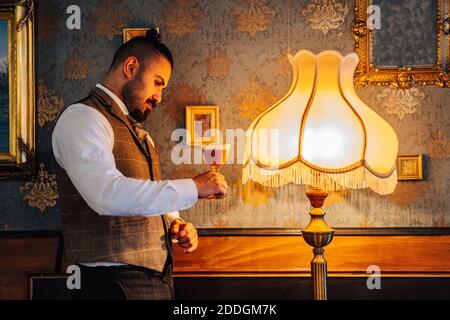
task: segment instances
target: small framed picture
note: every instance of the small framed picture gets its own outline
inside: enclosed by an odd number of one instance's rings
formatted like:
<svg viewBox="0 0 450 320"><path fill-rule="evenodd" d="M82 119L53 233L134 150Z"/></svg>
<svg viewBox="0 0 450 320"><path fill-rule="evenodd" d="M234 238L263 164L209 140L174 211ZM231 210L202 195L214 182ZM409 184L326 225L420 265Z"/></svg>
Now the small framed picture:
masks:
<svg viewBox="0 0 450 320"><path fill-rule="evenodd" d="M219 126L219 106L186 106L186 130L188 131L187 138L187 145L199 145L201 146L217 142Z"/></svg>
<svg viewBox="0 0 450 320"><path fill-rule="evenodd" d="M124 28L123 31L123 43L125 43L132 39L133 38L139 36L144 36L146 33L150 28Z"/></svg>
<svg viewBox="0 0 450 320"><path fill-rule="evenodd" d="M416 154L414 155L399 155L397 161L398 180L423 180L422 165L422 154Z"/></svg>

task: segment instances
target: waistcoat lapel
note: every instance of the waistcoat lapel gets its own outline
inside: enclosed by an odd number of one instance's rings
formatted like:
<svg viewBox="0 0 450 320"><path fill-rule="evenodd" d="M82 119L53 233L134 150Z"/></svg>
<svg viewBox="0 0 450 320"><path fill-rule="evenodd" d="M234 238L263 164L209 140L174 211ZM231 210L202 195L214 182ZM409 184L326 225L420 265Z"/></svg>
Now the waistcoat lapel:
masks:
<svg viewBox="0 0 450 320"><path fill-rule="evenodd" d="M141 151L145 154L147 158L151 161L150 155L149 154L147 148L143 145L133 129L129 120L125 114L124 114L120 108L109 95L100 88L94 87L90 93L100 101L108 110L113 115L123 122L126 126L132 135L134 140L139 147Z"/></svg>

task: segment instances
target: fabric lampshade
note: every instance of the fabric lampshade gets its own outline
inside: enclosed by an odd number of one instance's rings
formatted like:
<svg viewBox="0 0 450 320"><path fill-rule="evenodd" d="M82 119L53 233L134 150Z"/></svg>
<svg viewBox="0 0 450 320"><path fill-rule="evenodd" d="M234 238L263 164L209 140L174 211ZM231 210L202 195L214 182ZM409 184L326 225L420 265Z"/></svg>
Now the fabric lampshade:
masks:
<svg viewBox="0 0 450 320"><path fill-rule="evenodd" d="M265 111L254 120L247 131L243 171L243 184L251 179L264 185L278 187L291 182L329 190L369 188L380 194L392 193L397 183L396 161L398 150L398 139L392 127L357 96L353 83L354 72L359 60L355 52L344 57L336 51L328 50L316 55L303 49L294 56L288 55L293 68L293 81L289 92L279 101Z"/></svg>

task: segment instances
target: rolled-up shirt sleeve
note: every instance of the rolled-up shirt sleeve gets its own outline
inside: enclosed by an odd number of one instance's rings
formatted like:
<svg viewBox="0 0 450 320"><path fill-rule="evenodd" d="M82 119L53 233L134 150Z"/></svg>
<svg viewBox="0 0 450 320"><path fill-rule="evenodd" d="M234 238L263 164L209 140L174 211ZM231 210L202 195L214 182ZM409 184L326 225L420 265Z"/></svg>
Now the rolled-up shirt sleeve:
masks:
<svg viewBox="0 0 450 320"><path fill-rule="evenodd" d="M176 219L179 210L189 209L198 199L197 187L192 179L185 179L154 181L126 177L117 169L112 151L114 143L114 133L107 119L97 110L82 104L76 104L69 107L60 117L52 134L52 145L55 158L59 165L65 170L77 190L90 207L100 215L123 216L132 216L136 215L147 216L158 215L169 212L170 220Z"/></svg>

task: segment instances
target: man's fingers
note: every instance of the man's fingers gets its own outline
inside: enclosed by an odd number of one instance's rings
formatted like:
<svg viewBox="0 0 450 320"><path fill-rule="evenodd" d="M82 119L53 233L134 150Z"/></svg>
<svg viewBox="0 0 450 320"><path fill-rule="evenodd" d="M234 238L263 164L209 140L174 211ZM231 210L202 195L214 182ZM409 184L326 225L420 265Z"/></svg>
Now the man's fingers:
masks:
<svg viewBox="0 0 450 320"><path fill-rule="evenodd" d="M190 233L185 236L180 238L179 240L180 244L182 244L190 242L198 238L197 232L196 230L192 230Z"/></svg>
<svg viewBox="0 0 450 320"><path fill-rule="evenodd" d="M219 185L217 188L217 192L215 193L222 194L226 194L227 192L227 188L223 187L225 186Z"/></svg>
<svg viewBox="0 0 450 320"><path fill-rule="evenodd" d="M219 180L219 184L223 186L224 188L228 189L228 185L227 182L224 177L220 177L222 178Z"/></svg>
<svg viewBox="0 0 450 320"><path fill-rule="evenodd" d="M180 239L184 237L193 229L193 225L191 223L187 223L185 224L181 224L179 228L179 232L177 234L177 238Z"/></svg>
<svg viewBox="0 0 450 320"><path fill-rule="evenodd" d="M180 239L179 240L180 245L190 242L191 240L189 236L186 236Z"/></svg>
<svg viewBox="0 0 450 320"><path fill-rule="evenodd" d="M180 224L179 223L175 223L171 226L170 231L172 235L173 233L173 235L179 232L179 228Z"/></svg>
<svg viewBox="0 0 450 320"><path fill-rule="evenodd" d="M217 194L226 194L226 190L228 189L228 185L225 178L222 174L215 172L209 171L199 175L193 178L197 188L199 197L201 199L206 198L212 195Z"/></svg>
<svg viewBox="0 0 450 320"><path fill-rule="evenodd" d="M184 252L188 252L188 253L192 252L197 249L198 245L198 240L193 246L185 250L184 251Z"/></svg>
<svg viewBox="0 0 450 320"><path fill-rule="evenodd" d="M196 249L195 248L197 248L198 244L198 239L196 239L191 242L186 243L182 243L178 244L184 249L184 251L194 248L194 249L188 252L190 252Z"/></svg>
<svg viewBox="0 0 450 320"><path fill-rule="evenodd" d="M188 242L184 243L182 243L180 242L179 244L182 248L187 249L193 246L193 243Z"/></svg>
<svg viewBox="0 0 450 320"><path fill-rule="evenodd" d="M214 192L220 194L225 194L228 189L228 185L223 175L219 174L212 179L212 180L216 186L215 187L216 191Z"/></svg>
<svg viewBox="0 0 450 320"><path fill-rule="evenodd" d="M187 224L179 233L179 246L183 248L185 252L192 252L197 247L198 243L198 235L197 231L193 226L192 224L190 225ZM183 235L186 231L186 235L182 236Z"/></svg>
<svg viewBox="0 0 450 320"><path fill-rule="evenodd" d="M214 173L211 177L211 180L216 183L218 184L222 184L226 186L227 186L227 183L225 178L222 174L218 173Z"/></svg>
<svg viewBox="0 0 450 320"><path fill-rule="evenodd" d="M216 183L219 185L225 187L223 188L228 188L228 185L226 181L224 180L220 180Z"/></svg>

